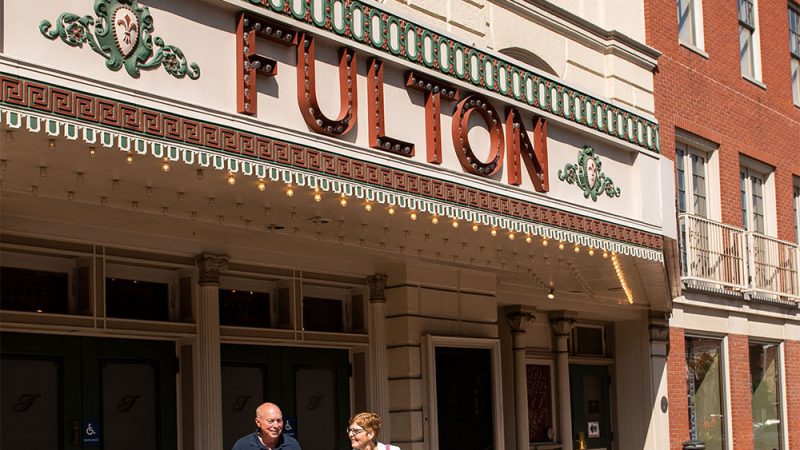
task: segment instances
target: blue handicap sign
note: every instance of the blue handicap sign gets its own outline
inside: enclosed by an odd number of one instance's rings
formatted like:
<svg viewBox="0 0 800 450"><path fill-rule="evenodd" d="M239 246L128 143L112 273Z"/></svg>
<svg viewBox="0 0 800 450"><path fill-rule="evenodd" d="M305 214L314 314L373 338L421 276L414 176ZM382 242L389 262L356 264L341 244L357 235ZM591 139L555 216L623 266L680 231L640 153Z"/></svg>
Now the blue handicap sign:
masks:
<svg viewBox="0 0 800 450"><path fill-rule="evenodd" d="M83 443L92 446L99 446L100 438L100 433L99 426L96 420L89 419L83 421Z"/></svg>
<svg viewBox="0 0 800 450"><path fill-rule="evenodd" d="M283 433L296 438L296 424L297 426L296 418L292 417L285 417L284 422Z"/></svg>

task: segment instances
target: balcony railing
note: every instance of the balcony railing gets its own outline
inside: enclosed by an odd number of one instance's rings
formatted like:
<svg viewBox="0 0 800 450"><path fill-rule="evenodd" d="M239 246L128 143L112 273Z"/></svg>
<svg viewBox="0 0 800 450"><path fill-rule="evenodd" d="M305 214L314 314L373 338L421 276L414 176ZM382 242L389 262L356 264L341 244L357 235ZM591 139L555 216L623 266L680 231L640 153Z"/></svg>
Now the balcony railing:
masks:
<svg viewBox="0 0 800 450"><path fill-rule="evenodd" d="M787 300L800 301L800 281L798 271L798 259L800 248L797 244L778 240L770 237L688 214L679 214L679 223L682 278L687 285L701 289L728 292L732 294L747 293L751 296L771 300Z"/></svg>

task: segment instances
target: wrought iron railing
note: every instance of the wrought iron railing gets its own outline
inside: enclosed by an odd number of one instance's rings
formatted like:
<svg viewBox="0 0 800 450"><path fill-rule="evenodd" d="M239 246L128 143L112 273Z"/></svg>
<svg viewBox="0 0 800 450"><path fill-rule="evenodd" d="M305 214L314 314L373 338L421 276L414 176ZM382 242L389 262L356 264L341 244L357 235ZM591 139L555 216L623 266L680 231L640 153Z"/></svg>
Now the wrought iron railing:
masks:
<svg viewBox="0 0 800 450"><path fill-rule="evenodd" d="M727 225L694 215L682 213L679 218L680 259L682 280L689 286L707 290L724 291L732 293L747 293L751 296L769 300L785 300L800 301L800 274L798 270L798 258L800 258L800 246L794 243L783 241L754 232L747 232L740 228Z"/></svg>
<svg viewBox="0 0 800 450"><path fill-rule="evenodd" d="M687 281L713 288L737 291L744 291L747 287L744 230L712 221L702 217L682 213L679 217L679 225L681 244L681 257L682 277Z"/></svg>
<svg viewBox="0 0 800 450"><path fill-rule="evenodd" d="M772 298L784 298L794 300L800 300L800 291L798 287L798 248L796 244L780 240L753 232L747 232L748 262L750 278L750 291L756 295Z"/></svg>

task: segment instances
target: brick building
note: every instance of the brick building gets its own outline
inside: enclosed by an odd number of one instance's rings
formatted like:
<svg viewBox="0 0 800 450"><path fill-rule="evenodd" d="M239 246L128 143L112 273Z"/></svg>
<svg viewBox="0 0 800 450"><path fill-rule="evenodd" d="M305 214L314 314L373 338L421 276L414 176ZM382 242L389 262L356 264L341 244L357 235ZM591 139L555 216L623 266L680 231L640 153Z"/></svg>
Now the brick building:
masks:
<svg viewBox="0 0 800 450"><path fill-rule="evenodd" d="M795 155L800 151L800 23L798 2L742 0L677 0L646 0L647 44L662 52L654 78L656 114L661 124L662 153L676 161L676 169L681 295L675 298L670 323L670 354L668 360L671 449L680 450L685 441L702 440L708 449L779 449L800 448L800 341L800 325L798 277L798 215L800 211L800 165Z"/></svg>

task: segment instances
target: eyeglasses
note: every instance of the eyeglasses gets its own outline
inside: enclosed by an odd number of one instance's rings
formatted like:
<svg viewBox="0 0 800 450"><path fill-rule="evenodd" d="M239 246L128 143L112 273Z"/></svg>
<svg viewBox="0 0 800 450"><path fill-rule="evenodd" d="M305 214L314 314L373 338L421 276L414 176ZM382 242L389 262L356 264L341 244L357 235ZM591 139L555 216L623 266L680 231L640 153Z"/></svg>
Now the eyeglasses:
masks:
<svg viewBox="0 0 800 450"><path fill-rule="evenodd" d="M346 428L345 430L347 434L351 434L358 435L359 433L366 432L366 430L361 428Z"/></svg>

